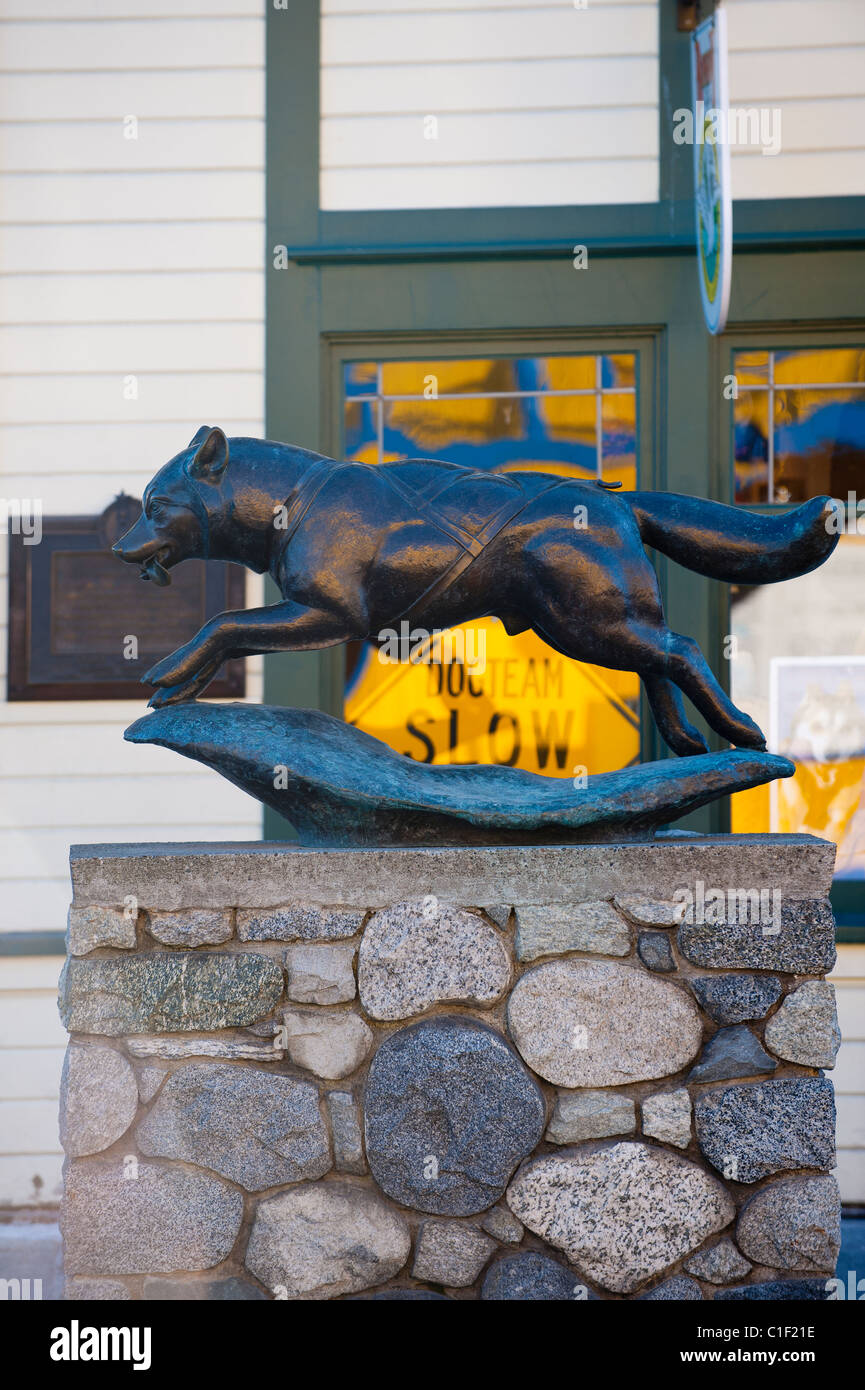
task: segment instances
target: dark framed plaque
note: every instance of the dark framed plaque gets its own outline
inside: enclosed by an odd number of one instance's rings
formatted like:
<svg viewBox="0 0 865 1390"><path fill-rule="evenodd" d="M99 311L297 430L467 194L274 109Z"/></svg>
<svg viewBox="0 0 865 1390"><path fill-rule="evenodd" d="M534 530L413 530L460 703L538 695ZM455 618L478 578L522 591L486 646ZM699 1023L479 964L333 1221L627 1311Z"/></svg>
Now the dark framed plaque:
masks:
<svg viewBox="0 0 865 1390"><path fill-rule="evenodd" d="M140 580L136 567L122 564L111 552L111 546L135 520L142 509L139 501L121 494L100 517L43 517L40 544L26 544L23 535L9 534L9 635L7 700L148 699L139 678L153 663L190 639L209 616L245 606L245 570L237 565L190 560L173 569L170 601L162 589ZM244 663L239 660L227 662L207 690L207 697L243 696L245 692Z"/></svg>

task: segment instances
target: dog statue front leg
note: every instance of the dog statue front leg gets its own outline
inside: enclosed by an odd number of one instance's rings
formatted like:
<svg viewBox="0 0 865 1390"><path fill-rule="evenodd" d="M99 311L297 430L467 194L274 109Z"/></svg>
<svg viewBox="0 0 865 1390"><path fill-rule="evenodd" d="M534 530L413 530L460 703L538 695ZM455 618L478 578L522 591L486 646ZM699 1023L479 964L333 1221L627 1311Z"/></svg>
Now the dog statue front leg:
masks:
<svg viewBox="0 0 865 1390"><path fill-rule="evenodd" d="M216 668L231 654L241 656L287 650L308 650L340 643L363 634L345 615L308 607L289 601L267 607L223 613L207 622L191 641L156 664L142 678L142 682L171 688L175 699L191 698L187 695L175 694L173 687L185 686L215 663Z"/></svg>
<svg viewBox="0 0 865 1390"><path fill-rule="evenodd" d="M216 676L222 664L222 659L217 659L205 665L190 679L173 686L161 687L156 690L148 702L149 707L154 709L173 704L194 700L199 696Z"/></svg>

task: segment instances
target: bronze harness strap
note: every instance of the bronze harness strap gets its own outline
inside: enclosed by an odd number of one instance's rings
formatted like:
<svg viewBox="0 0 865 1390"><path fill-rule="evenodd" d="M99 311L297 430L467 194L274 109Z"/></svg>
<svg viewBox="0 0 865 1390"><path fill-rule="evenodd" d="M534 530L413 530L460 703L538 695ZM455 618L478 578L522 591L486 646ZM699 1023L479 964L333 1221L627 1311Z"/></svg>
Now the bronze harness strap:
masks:
<svg viewBox="0 0 865 1390"><path fill-rule="evenodd" d="M557 478L538 491L527 497L519 483L510 483L517 491L517 497L512 494L493 514L477 534L473 534L444 517L433 512L430 504L455 481L450 475L443 486L430 495L406 485L385 469L379 474L419 516L458 545L459 553L438 578L402 612L390 620L392 624L408 618L425 604L436 598L457 580L507 524L515 520L530 503L545 493L574 480L563 477ZM306 470L287 506L283 544L287 543L295 533L318 495L336 473L359 465L320 458Z"/></svg>
<svg viewBox="0 0 865 1390"><path fill-rule="evenodd" d="M457 580L507 524L515 520L529 504L545 493L574 480L567 478L559 478L527 497L518 483L513 484L518 490L518 498L511 496L487 521L481 530L475 535L431 511L429 505L436 497L425 498L419 491L408 487L385 471L386 481L424 520L461 546L461 551L436 580L403 611L390 620L391 626L403 619L410 619L414 613L441 594Z"/></svg>
<svg viewBox="0 0 865 1390"><path fill-rule="evenodd" d="M335 474L342 470L356 465L336 461L326 458L319 458L304 472L294 492L283 506L286 508L285 525L279 528L285 533L281 544L286 544L294 535L319 493Z"/></svg>

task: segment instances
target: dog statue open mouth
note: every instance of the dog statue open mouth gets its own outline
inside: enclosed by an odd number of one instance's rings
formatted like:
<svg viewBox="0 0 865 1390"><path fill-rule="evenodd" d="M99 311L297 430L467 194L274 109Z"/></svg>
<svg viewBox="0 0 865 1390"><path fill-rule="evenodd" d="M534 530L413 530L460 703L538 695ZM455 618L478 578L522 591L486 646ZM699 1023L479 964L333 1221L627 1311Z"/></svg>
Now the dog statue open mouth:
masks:
<svg viewBox="0 0 865 1390"><path fill-rule="evenodd" d="M162 587L169 585L171 581L171 577L168 571L160 562L160 557L166 558L167 550L161 550L155 555L149 557L141 563L140 578L145 581L151 581Z"/></svg>

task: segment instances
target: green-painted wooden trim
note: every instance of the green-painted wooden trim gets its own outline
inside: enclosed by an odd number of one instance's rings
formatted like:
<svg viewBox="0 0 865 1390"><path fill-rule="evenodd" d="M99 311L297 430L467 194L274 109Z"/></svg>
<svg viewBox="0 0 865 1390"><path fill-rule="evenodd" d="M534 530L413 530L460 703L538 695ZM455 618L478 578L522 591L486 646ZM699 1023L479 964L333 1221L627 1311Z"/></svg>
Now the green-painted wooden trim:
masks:
<svg viewBox="0 0 865 1390"><path fill-rule="evenodd" d="M274 268L274 248L290 241L315 242L319 236L319 64L320 30L319 0L293 0L284 10L266 5L266 234L263 249L266 269L265 296L265 430L267 437L286 440L317 450L319 446L318 271L293 267L284 271ZM268 655L264 660L264 701L275 705L321 708L324 703L321 653ZM292 826L267 807L262 817L265 838L296 839ZM280 597L271 579L266 580L266 602Z"/></svg>
<svg viewBox="0 0 865 1390"><path fill-rule="evenodd" d="M438 237L428 214L416 219L414 211L387 213L321 213L321 239L315 243L287 245L288 258L300 265L362 264L369 262L410 262L539 259L569 257L575 244L584 244L594 256L687 255L694 254L693 207L689 201L684 205L643 204L576 208L446 210L438 219ZM734 250L763 253L860 248L865 246L865 197L842 199L798 199L736 203L734 210Z"/></svg>
<svg viewBox="0 0 865 1390"><path fill-rule="evenodd" d="M319 183L319 95L320 31L319 0L291 0L286 8L277 10L271 3L266 6L266 119L265 140L267 221L269 229L279 228L279 242L316 239L318 232ZM268 261L274 242L268 241Z"/></svg>
<svg viewBox="0 0 865 1390"><path fill-rule="evenodd" d="M865 881L860 880L838 879L833 884L830 896L836 919L836 937L839 942L865 942Z"/></svg>
<svg viewBox="0 0 865 1390"><path fill-rule="evenodd" d="M690 201L693 191L693 152L690 146L676 144L673 139L674 111L691 105L690 34L677 29L677 5L674 0L662 0L659 6L658 137L659 175L659 196L661 203L671 208L675 226L693 236L693 209ZM703 0L700 17L705 17L714 8L713 0Z"/></svg>
<svg viewBox="0 0 865 1390"><path fill-rule="evenodd" d="M66 953L65 933L59 931L44 931L40 932L26 932L0 933L0 957L18 957L41 956L64 957Z"/></svg>

